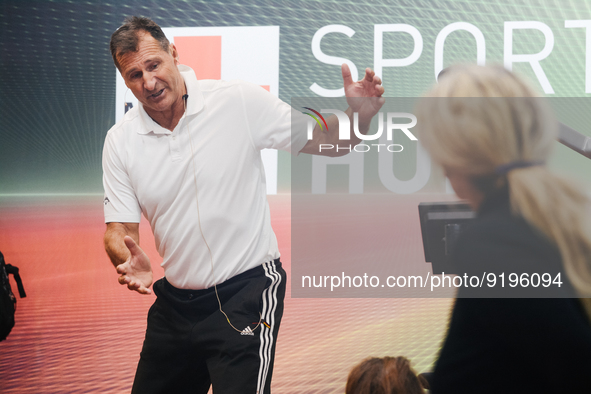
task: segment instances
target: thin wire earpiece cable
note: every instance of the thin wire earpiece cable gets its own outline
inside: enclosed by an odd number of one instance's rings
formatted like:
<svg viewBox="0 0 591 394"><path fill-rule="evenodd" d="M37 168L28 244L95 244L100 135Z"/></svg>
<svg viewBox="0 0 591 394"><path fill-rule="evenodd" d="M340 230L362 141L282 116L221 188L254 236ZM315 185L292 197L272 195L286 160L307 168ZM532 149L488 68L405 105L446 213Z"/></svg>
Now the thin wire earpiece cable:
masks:
<svg viewBox="0 0 591 394"><path fill-rule="evenodd" d="M196 175L194 151L192 141L187 122L185 122L185 129L187 133L189 139L191 152L191 160L193 169L195 192L195 198L197 206L198 221L200 233L203 240L209 252L212 273L212 277L214 284L214 289L221 313L225 316L228 323L232 328L238 332L242 333L243 331L236 328L231 322L227 314L223 310L221 301L219 297L214 271L213 256L211 249L205 237L200 220L200 213L198 197L198 191ZM259 313L259 321L252 331L254 331L261 325L262 321L262 316L260 311ZM186 97L183 97L184 109L185 111L184 116L186 119Z"/></svg>

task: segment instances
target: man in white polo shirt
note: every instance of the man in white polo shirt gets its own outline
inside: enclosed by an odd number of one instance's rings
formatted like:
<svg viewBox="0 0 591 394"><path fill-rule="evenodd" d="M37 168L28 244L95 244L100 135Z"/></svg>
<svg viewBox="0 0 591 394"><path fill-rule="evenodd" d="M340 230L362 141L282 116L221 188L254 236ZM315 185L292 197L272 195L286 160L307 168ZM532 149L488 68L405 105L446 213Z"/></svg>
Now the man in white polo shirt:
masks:
<svg viewBox="0 0 591 394"><path fill-rule="evenodd" d="M150 223L166 275L153 286L157 298L148 315L148 326L133 389L133 393L206 393L212 383L217 393L269 393L276 339L282 315L286 276L281 266L276 238L271 226L260 150L266 148L282 149L292 153L317 153L320 142L337 144L338 124L336 117L328 119L330 132L315 130L313 139L308 142L306 132L307 118L258 86L240 81L197 81L192 69L179 65L177 50L166 38L157 24L146 18L131 17L111 36L111 50L115 64L140 104L131 110L107 134L103 155L106 232L104 238L106 251L117 269L120 283L139 293L148 294L153 280L150 261L139 246L139 224L142 213ZM383 103L381 81L368 69L362 82L352 82L348 68L343 67L347 97L369 97L354 108L359 114L361 130L366 132L372 119ZM346 113L352 117L351 107Z"/></svg>

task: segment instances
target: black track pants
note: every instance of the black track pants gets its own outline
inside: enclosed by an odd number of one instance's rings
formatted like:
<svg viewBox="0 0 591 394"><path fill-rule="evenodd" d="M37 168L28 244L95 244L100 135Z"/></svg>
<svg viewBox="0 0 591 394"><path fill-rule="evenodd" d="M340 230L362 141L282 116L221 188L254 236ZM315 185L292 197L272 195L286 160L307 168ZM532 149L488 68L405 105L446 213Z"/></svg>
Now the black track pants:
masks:
<svg viewBox="0 0 591 394"><path fill-rule="evenodd" d="M215 394L270 393L270 387L277 334L282 316L286 284L286 275L278 259L238 275L217 286L222 308L238 331L231 327L226 318L220 311L214 288L199 290L183 290L175 288L163 278L154 283L154 291L157 297L148 314L148 325L132 391L133 394L170 393L206 394L212 384ZM262 316L263 323L257 325Z"/></svg>

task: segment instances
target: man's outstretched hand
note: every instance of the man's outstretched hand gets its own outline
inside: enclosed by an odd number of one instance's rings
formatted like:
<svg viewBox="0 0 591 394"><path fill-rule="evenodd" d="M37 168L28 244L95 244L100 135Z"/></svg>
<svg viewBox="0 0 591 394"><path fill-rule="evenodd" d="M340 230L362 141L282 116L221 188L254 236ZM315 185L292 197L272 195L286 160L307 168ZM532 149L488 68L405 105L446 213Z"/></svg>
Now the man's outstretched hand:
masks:
<svg viewBox="0 0 591 394"><path fill-rule="evenodd" d="M153 278L152 270L150 260L143 250L139 247L131 237L125 236L124 241L126 246L130 252L130 257L123 263L117 266L116 269L120 275L118 280L121 285L126 285L131 290L137 291L142 294L150 294L151 290L148 288L151 286Z"/></svg>
<svg viewBox="0 0 591 394"><path fill-rule="evenodd" d="M375 75L375 72L368 67L365 71L365 75L362 80L355 82L352 79L351 73L347 64L343 64L341 67L345 93L348 104L353 111L359 113L360 122L369 122L377 113L385 102L385 100L382 96L384 92L381 79Z"/></svg>

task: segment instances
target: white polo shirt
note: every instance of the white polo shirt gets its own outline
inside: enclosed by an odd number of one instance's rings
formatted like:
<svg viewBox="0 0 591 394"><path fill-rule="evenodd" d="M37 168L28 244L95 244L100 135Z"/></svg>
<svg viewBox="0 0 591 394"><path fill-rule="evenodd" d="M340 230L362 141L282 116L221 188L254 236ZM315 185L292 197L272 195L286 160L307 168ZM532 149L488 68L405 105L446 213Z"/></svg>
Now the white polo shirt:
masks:
<svg viewBox="0 0 591 394"><path fill-rule="evenodd" d="M188 96L186 112L172 132L161 127L148 116L141 104L126 113L123 119L110 129L106 137L103 154L103 180L105 192L105 222L120 222L139 223L142 212L150 222L167 280L177 288L194 289L208 288L252 268L279 257L276 237L271 227L270 216L266 195L265 175L260 153L263 148L280 149L297 154L306 143L306 128L308 117L293 110L294 123L299 131L292 141L292 111L290 106L256 85L241 81L197 81L193 70L185 66L178 66L187 88ZM199 226L197 203L199 207L201 230L212 252L215 278L213 277L209 253ZM190 138L193 146L193 156L191 152Z"/></svg>

